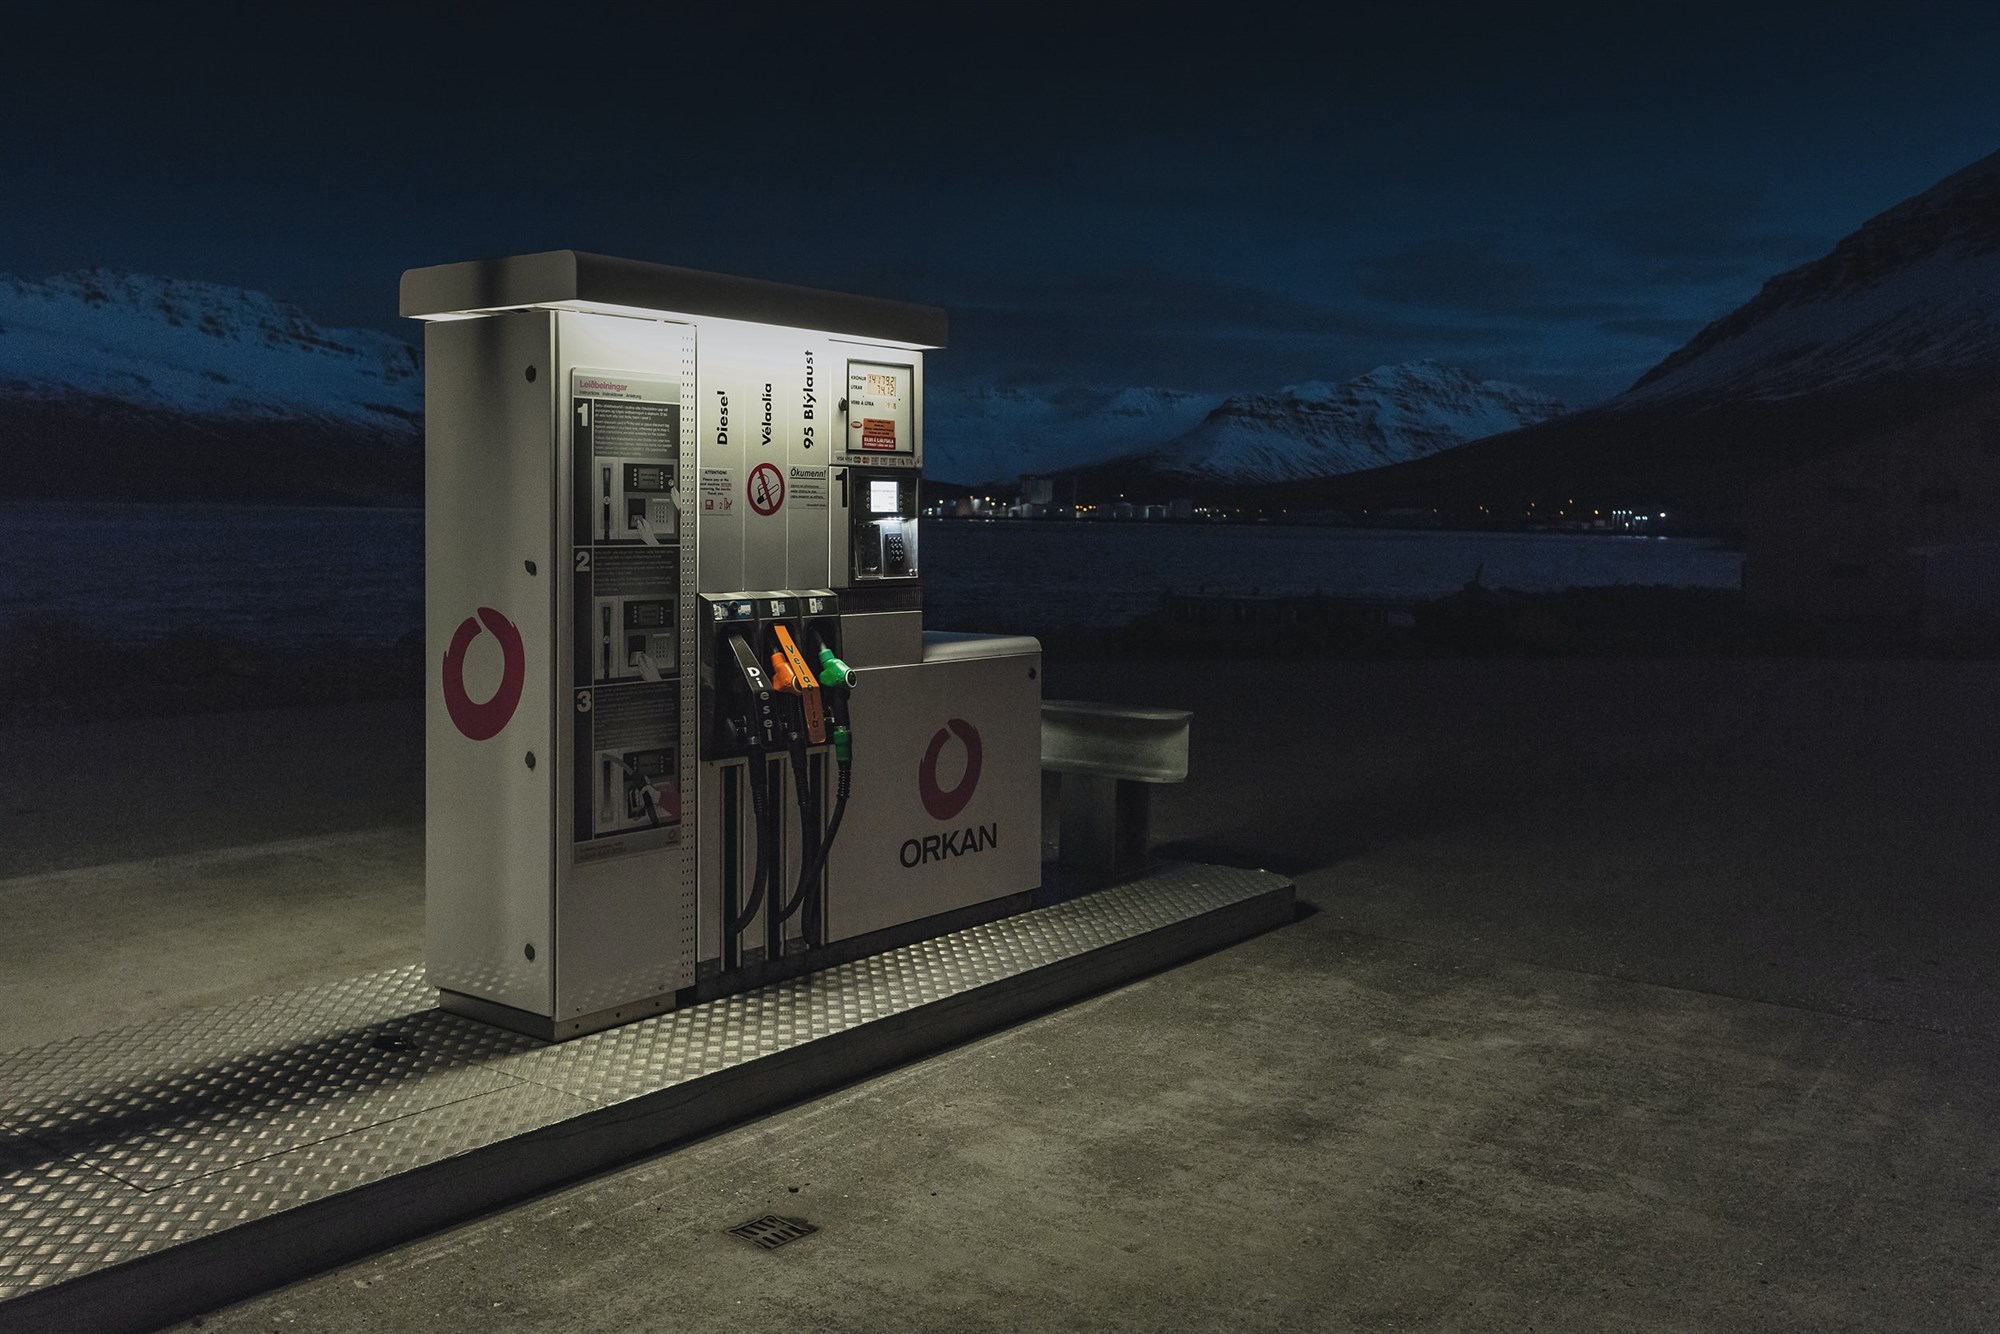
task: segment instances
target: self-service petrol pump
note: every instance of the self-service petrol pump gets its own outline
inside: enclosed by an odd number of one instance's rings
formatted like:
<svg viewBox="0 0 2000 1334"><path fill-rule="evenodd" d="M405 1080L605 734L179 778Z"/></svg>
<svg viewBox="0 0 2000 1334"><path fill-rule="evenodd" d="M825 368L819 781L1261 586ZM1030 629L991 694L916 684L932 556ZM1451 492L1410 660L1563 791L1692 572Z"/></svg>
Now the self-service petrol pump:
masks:
<svg viewBox="0 0 2000 1334"><path fill-rule="evenodd" d="M924 352L944 346L945 316L928 308L564 251L414 270L402 278L402 313L426 321L427 968L445 1007L549 1039L566 1037L860 956L1020 909L1039 882L1039 645L1031 639L925 632L919 533Z"/></svg>

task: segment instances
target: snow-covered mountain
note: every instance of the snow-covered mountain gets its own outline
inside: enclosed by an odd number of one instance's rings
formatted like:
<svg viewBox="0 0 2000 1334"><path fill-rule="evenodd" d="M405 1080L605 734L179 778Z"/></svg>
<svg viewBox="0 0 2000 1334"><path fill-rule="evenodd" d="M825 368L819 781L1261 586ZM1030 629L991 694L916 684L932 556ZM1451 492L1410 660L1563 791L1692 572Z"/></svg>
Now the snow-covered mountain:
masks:
<svg viewBox="0 0 2000 1334"><path fill-rule="evenodd" d="M1238 395L1227 399L1184 435L1133 460L1157 471L1240 485L1336 476L1424 457L1474 439L1547 420L1565 411L1557 400L1510 383L1479 380L1461 370L1424 361L1377 368L1345 383L1312 382L1286 387L1275 394Z"/></svg>
<svg viewBox="0 0 2000 1334"><path fill-rule="evenodd" d="M0 275L0 495L16 497L377 501L414 496L421 486L422 374L416 348L383 332L322 328L301 311L258 293L206 283L91 269L34 282Z"/></svg>
<svg viewBox="0 0 2000 1334"><path fill-rule="evenodd" d="M1072 468L1155 446L1194 427L1222 400L1220 395L1154 388L1121 389L992 387L955 388L935 378L925 407L926 471L933 477L971 484Z"/></svg>
<svg viewBox="0 0 2000 1334"><path fill-rule="evenodd" d="M421 423L422 370L414 347L382 332L320 328L301 311L258 293L206 283L91 269L33 282L0 275L0 397L49 401L109 400L143 409L238 419L300 419L409 434Z"/></svg>
<svg viewBox="0 0 2000 1334"><path fill-rule="evenodd" d="M1632 410L1692 399L1772 400L1796 397L1890 376L1956 374L2000 366L2000 154L1996 152L1868 221L1820 259L1770 279L1754 299L1709 325L1607 407Z"/></svg>
<svg viewBox="0 0 2000 1334"><path fill-rule="evenodd" d="M302 312L263 295L199 282L87 269L37 282L0 276L0 492L25 496L375 500L417 491L423 377L415 348L384 332L322 328ZM1328 476L1426 456L1472 438L1547 419L1562 407L1544 396L1425 362L1379 369L1343 384L1311 383L1230 398L1167 388L956 388L938 379L926 407L927 472L934 478L971 484L1107 463L1237 485Z"/></svg>
<svg viewBox="0 0 2000 1334"><path fill-rule="evenodd" d="M1594 408L1497 436L1364 480L1378 503L1482 503L1584 493L1607 503L1674 504L1725 519L1738 512L1751 484L1813 457L1898 428L2000 382L2000 153L1980 160L1867 221L1820 259L1769 279L1754 298L1704 328L1622 394Z"/></svg>

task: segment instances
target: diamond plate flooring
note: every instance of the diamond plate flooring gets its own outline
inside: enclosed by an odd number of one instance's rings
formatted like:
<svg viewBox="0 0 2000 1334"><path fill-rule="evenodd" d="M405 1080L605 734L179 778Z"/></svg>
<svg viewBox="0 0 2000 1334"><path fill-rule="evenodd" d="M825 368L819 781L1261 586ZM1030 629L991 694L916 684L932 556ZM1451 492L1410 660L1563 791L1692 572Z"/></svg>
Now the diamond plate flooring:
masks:
<svg viewBox="0 0 2000 1334"><path fill-rule="evenodd" d="M11 1298L652 1095L1288 889L1284 879L1260 872L1183 864L1090 896L896 949L776 985L550 1046L439 1010L416 965L0 1056L0 1320Z"/></svg>

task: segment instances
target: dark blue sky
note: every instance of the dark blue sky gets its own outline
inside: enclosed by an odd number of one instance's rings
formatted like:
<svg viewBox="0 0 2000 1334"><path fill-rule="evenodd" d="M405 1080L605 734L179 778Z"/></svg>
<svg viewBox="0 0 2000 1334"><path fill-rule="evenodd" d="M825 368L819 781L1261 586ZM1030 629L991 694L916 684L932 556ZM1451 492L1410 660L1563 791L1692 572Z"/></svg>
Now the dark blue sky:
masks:
<svg viewBox="0 0 2000 1334"><path fill-rule="evenodd" d="M260 288L333 322L392 326L397 274L412 265L563 246L941 303L954 315L954 350L932 364L938 378L1254 390L1427 355L1585 403L1616 391L1771 274L1817 255L1865 218L2000 146L2000 6L1758 5L1378 5L1360 17L1333 7L1120 8L1099 16L1046 6L782 7L655 5L630 9L412 4L210 10L160 5L150 21L65 5L10 31L1 153L0 269L31 277L92 263Z"/></svg>

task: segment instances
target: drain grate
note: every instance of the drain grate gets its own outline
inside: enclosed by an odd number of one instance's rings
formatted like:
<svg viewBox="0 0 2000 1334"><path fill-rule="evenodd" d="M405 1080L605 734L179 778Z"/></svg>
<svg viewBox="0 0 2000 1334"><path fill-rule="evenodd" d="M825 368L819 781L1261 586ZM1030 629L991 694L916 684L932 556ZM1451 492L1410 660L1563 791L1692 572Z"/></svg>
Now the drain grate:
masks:
<svg viewBox="0 0 2000 1334"><path fill-rule="evenodd" d="M765 1250L772 1250L813 1233L819 1229L803 1220L772 1215L766 1215L726 1230L731 1234L745 1239Z"/></svg>

